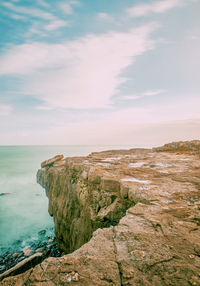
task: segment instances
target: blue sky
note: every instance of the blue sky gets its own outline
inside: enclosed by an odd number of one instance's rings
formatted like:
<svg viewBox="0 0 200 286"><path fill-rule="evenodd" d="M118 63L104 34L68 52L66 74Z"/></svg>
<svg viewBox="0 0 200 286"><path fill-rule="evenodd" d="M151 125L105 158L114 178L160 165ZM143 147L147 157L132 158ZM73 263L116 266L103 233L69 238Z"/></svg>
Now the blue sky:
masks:
<svg viewBox="0 0 200 286"><path fill-rule="evenodd" d="M200 135L200 75L199 71L200 63L200 0L154 0L150 1L128 0L56 0L52 1L42 0L1 0L0 5L0 145L37 144L77 144L158 145L169 141L199 139Z"/></svg>

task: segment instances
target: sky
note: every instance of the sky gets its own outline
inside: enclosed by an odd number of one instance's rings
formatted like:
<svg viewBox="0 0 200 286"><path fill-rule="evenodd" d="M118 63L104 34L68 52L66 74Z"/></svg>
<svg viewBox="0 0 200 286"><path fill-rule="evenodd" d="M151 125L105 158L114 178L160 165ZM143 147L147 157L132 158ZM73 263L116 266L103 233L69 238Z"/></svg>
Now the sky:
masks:
<svg viewBox="0 0 200 286"><path fill-rule="evenodd" d="M174 141L200 139L200 16L200 0L62 0L0 0L0 145L108 145L155 146Z"/></svg>

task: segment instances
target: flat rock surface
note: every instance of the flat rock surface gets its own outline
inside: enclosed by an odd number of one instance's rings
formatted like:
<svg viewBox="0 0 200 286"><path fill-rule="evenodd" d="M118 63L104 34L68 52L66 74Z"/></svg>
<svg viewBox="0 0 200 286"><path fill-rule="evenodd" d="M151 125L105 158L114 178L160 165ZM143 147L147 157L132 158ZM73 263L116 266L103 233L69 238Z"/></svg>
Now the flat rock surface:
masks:
<svg viewBox="0 0 200 286"><path fill-rule="evenodd" d="M199 140L192 144L192 152L189 152L190 144L180 150L177 142L175 150L168 145L167 149L138 149L111 151L96 153L83 157L66 158L62 164L38 171L37 180L46 190L49 201L49 212L54 218L57 241L59 245L67 254L60 258L48 258L35 267L22 274L4 279L0 285L65 285L69 283L73 285L143 285L148 286L173 285L200 285L200 173Z"/></svg>

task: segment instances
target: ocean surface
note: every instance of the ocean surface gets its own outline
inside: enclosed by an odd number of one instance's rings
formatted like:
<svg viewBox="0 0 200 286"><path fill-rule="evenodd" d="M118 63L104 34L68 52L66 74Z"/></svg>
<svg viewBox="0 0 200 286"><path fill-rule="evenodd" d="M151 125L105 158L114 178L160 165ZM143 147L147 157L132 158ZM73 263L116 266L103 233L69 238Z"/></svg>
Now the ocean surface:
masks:
<svg viewBox="0 0 200 286"><path fill-rule="evenodd" d="M53 220L48 213L48 200L43 189L36 181L36 175L37 171L40 167L41 162L58 154L62 154L66 157L87 155L92 152L97 151L101 151L111 149L128 149L132 146L0 146L0 252L14 245L16 241L22 241L22 246L27 244L25 240L36 239L39 231L44 229L50 232L53 232Z"/></svg>

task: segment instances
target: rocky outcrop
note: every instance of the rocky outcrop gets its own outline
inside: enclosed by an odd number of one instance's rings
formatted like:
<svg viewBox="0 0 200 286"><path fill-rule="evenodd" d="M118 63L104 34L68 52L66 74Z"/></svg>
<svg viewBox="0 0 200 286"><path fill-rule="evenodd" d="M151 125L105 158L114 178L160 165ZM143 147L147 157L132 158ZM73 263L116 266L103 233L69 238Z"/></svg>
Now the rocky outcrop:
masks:
<svg viewBox="0 0 200 286"><path fill-rule="evenodd" d="M56 155L56 156L41 163L41 166L42 168L47 167L55 165L53 164L63 159L65 157L62 155Z"/></svg>
<svg viewBox="0 0 200 286"><path fill-rule="evenodd" d="M22 274L4 279L0 285L65 285L69 283L73 285L148 285L160 286L165 285L200 285L200 163L198 153L191 152L176 149L176 152L159 152L146 149L130 149L132 150L109 151L97 153L93 153L87 157L66 158L61 165L44 168L38 171L37 180L46 190L49 201L49 212L54 218L56 235L58 244L67 254L59 258L48 258L35 267ZM199 140L195 144L199 144Z"/></svg>
<svg viewBox="0 0 200 286"><path fill-rule="evenodd" d="M192 141L185 141L175 142L167 144L161 147L153 148L154 151L161 152L174 152L183 153L196 154L200 155L200 140L194 140Z"/></svg>

